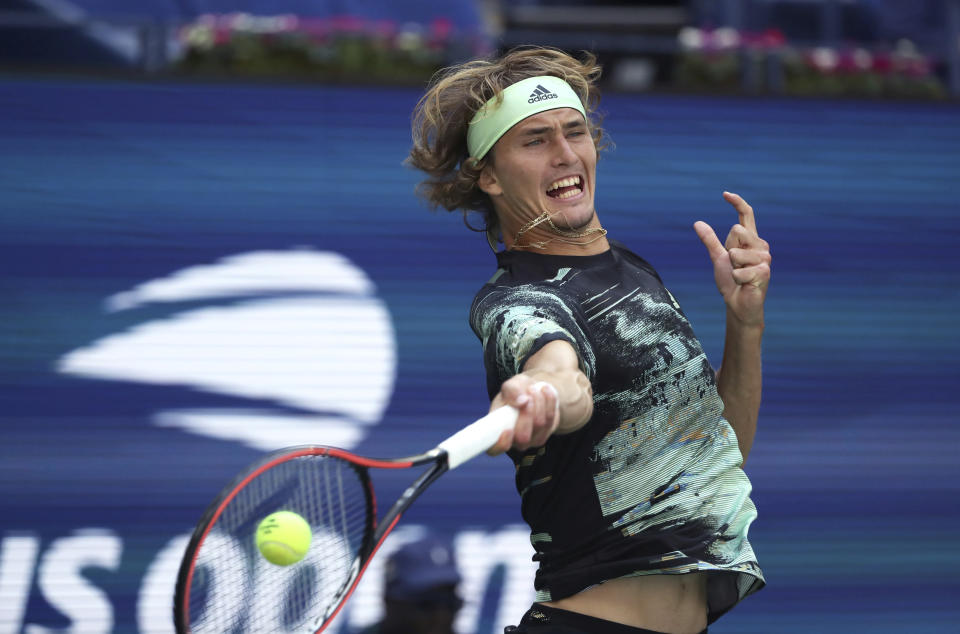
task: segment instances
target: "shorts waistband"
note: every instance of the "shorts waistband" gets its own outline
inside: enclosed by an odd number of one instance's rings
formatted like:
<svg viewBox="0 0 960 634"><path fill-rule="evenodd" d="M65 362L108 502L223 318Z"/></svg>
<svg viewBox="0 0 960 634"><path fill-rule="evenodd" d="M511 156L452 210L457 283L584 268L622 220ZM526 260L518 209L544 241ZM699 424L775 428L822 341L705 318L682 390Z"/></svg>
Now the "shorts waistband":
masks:
<svg viewBox="0 0 960 634"><path fill-rule="evenodd" d="M662 632L629 626L611 621L541 604L534 604L521 620L519 632L525 632L529 630L531 634L537 631L538 626L558 626L570 629L571 633L575 631L581 631L586 634L667 634ZM704 629L700 634L707 634L708 629Z"/></svg>

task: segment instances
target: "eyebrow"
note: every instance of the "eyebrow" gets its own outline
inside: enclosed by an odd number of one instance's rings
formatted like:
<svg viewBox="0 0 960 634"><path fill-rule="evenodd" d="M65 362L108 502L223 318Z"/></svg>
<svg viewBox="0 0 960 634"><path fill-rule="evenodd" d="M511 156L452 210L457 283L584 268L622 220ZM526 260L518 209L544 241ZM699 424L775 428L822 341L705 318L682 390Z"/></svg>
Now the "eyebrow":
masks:
<svg viewBox="0 0 960 634"><path fill-rule="evenodd" d="M520 135L524 137L540 135L546 133L552 129L552 126L540 126L542 127L530 128L521 131ZM576 119L578 120L570 120L562 125L562 130L568 130L580 127L585 127L585 122L582 120Z"/></svg>

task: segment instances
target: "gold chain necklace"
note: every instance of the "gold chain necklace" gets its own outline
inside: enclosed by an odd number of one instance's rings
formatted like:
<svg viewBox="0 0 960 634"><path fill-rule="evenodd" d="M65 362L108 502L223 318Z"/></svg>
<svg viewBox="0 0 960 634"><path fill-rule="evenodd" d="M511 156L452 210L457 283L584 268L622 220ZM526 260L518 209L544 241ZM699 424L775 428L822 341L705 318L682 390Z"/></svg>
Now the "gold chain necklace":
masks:
<svg viewBox="0 0 960 634"><path fill-rule="evenodd" d="M514 238L512 249L522 249L531 248L544 250L551 242L558 241L569 244L586 245L602 238L607 235L607 230L601 227L596 227L581 231L560 228L553 223L548 211L525 224L519 229ZM527 244L520 244L522 234L545 222L548 224L554 233L560 234L556 237L546 240L534 241ZM592 234L598 234L591 239L586 241L573 240L568 238L583 238Z"/></svg>

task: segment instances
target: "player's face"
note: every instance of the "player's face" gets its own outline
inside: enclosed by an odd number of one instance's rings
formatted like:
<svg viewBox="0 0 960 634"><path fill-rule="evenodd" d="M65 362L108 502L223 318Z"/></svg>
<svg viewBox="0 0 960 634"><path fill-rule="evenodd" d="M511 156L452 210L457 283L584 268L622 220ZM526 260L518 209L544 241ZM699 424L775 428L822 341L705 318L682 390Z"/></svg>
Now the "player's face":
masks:
<svg viewBox="0 0 960 634"><path fill-rule="evenodd" d="M499 139L492 150L494 159L483 171L479 183L481 189L491 196L504 228L521 225L547 211L558 228L579 229L587 227L595 218L594 194L597 151L583 116L572 108L561 108L537 114L521 121Z"/></svg>

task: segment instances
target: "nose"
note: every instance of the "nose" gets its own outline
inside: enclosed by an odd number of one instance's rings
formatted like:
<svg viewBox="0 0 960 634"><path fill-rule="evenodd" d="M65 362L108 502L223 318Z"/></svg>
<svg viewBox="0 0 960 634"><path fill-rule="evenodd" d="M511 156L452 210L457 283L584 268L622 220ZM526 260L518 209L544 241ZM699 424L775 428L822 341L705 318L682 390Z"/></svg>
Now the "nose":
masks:
<svg viewBox="0 0 960 634"><path fill-rule="evenodd" d="M570 165L575 163L579 160L577 156L565 135L558 133L555 146L556 150L553 157L553 166L559 166Z"/></svg>

